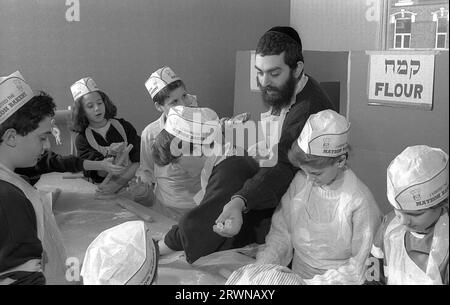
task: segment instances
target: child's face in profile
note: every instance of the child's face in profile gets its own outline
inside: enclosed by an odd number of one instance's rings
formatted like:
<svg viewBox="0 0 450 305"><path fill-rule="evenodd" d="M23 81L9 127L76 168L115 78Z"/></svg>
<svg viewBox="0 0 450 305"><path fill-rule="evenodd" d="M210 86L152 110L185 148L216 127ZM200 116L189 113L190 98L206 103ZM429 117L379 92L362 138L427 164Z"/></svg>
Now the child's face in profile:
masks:
<svg viewBox="0 0 450 305"><path fill-rule="evenodd" d="M440 205L437 207L433 207L421 210L415 211L395 210L396 216L400 218L401 224L405 226L407 230L412 232L425 234L431 232L433 229L434 225L440 217L442 210L442 206Z"/></svg>
<svg viewBox="0 0 450 305"><path fill-rule="evenodd" d="M82 106L87 118L90 123L99 123L104 120L105 112L105 105L103 100L101 96L98 92L90 92L82 97Z"/></svg>
<svg viewBox="0 0 450 305"><path fill-rule="evenodd" d="M314 183L318 186L322 186L331 184L337 177L339 173L339 164L340 163L336 162L331 165L329 165L323 168L318 168L312 167L308 165L301 165L300 167L308 177L312 179Z"/></svg>
<svg viewBox="0 0 450 305"><path fill-rule="evenodd" d="M170 93L169 97L165 99L164 104L165 105L160 105L156 103L155 104L155 105L160 112L164 112L167 115L171 107L182 105L180 106L189 106L189 101L186 89L182 86L177 88Z"/></svg>
<svg viewBox="0 0 450 305"><path fill-rule="evenodd" d="M31 167L35 165L42 154L43 154L44 150L49 148L49 141L48 137L51 136L51 117L45 117L39 124L37 129L36 129L24 136L17 135L17 151L21 158L20 165L19 167Z"/></svg>

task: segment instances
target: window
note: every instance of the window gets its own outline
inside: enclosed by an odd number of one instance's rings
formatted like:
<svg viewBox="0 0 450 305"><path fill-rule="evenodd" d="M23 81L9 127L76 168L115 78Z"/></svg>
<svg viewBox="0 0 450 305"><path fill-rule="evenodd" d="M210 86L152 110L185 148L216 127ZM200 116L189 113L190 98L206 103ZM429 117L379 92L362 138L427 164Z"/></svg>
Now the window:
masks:
<svg viewBox="0 0 450 305"><path fill-rule="evenodd" d="M440 49L447 49L447 43L449 15L449 11L444 9L445 8L440 8L440 10L432 13L433 17L433 21L436 22L436 31L435 48Z"/></svg>
<svg viewBox="0 0 450 305"><path fill-rule="evenodd" d="M411 27L412 19L410 18L398 18L396 19L395 20L395 38L394 36L395 41L394 48L399 49L401 49L410 48L411 34Z"/></svg>
<svg viewBox="0 0 450 305"><path fill-rule="evenodd" d="M382 33L381 48L384 50L400 50L409 49L418 50L445 49L449 49L449 4L448 0L381 0L384 14L382 15L383 25L379 32Z"/></svg>
<svg viewBox="0 0 450 305"><path fill-rule="evenodd" d="M409 49L411 46L411 34L412 24L415 20L415 14L411 12L401 9L401 11L391 15L391 23L395 23L394 32L394 49Z"/></svg>

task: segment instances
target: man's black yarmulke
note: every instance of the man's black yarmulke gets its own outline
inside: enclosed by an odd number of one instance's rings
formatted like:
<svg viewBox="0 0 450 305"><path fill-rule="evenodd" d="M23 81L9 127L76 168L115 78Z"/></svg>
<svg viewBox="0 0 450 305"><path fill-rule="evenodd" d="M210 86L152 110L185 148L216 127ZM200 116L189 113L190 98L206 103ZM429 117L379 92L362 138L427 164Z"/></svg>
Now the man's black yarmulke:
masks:
<svg viewBox="0 0 450 305"><path fill-rule="evenodd" d="M276 32L284 34L288 36L295 41L300 45L300 49L302 46L301 40L299 36L299 35L296 30L291 27L276 26L267 31L268 32Z"/></svg>

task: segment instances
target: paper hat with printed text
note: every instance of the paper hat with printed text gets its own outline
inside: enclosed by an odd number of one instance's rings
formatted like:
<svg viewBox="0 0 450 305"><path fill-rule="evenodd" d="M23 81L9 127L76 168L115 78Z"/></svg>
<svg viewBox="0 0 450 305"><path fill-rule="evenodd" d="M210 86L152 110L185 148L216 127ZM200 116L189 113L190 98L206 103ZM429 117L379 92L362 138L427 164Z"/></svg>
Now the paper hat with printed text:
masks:
<svg viewBox="0 0 450 305"><path fill-rule="evenodd" d="M166 66L159 69L153 73L151 75L145 83L145 86L150 94L152 98L164 88L171 83L181 79L174 73L174 71L169 67Z"/></svg>
<svg viewBox="0 0 450 305"><path fill-rule="evenodd" d="M301 277L290 269L283 266L272 264L248 264L234 271L227 280L226 285L305 285L305 283Z"/></svg>
<svg viewBox="0 0 450 305"><path fill-rule="evenodd" d="M23 77L19 71L17 71L6 77L0 77L0 125L4 122L13 114L34 97L34 94L31 88L25 81Z"/></svg>
<svg viewBox="0 0 450 305"><path fill-rule="evenodd" d="M350 124L345 117L332 110L324 110L310 116L304 126L297 141L300 148L307 154L329 157L335 157L346 153L348 148L348 136Z"/></svg>
<svg viewBox="0 0 450 305"><path fill-rule="evenodd" d="M100 91L93 79L90 77L86 77L79 80L73 84L70 88L74 101L75 101L84 95L91 92Z"/></svg>
<svg viewBox="0 0 450 305"><path fill-rule="evenodd" d="M170 108L166 121L165 130L174 136L184 141L196 144L209 144L213 142L218 133L221 129L218 116L214 110L207 108L200 108L181 106L177 106Z"/></svg>
<svg viewBox="0 0 450 305"><path fill-rule="evenodd" d="M409 146L391 162L387 170L387 196L389 201L396 209L403 210L422 210L436 205L443 201L448 197L449 187L449 174L448 155L440 149L430 147L425 145Z"/></svg>
<svg viewBox="0 0 450 305"><path fill-rule="evenodd" d="M82 267L81 273L84 285L150 285L156 281L158 260L158 252L157 247L152 239L150 231L143 221L128 221L104 231L98 235L96 239L90 244L86 251Z"/></svg>

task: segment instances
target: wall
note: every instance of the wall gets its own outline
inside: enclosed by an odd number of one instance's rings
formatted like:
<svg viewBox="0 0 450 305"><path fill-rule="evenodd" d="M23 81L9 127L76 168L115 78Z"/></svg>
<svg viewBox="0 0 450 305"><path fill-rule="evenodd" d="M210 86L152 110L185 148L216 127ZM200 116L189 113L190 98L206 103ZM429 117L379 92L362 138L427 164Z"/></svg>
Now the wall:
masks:
<svg viewBox="0 0 450 305"><path fill-rule="evenodd" d="M361 50L377 50L381 48L381 38L380 34L382 30L381 15L383 0L346 0L342 1L330 0L291 0L291 10L290 14L291 26L295 28L300 34L305 50L336 51Z"/></svg>
<svg viewBox="0 0 450 305"><path fill-rule="evenodd" d="M349 96L349 118L351 123L350 142L352 149L350 157L350 165L360 179L364 181L372 191L382 210L386 212L391 209L386 196L386 171L389 164L402 150L409 146L422 144L441 148L449 154L449 75L448 71L449 63L449 52L445 51L438 54L435 59L434 93L433 110L429 111L415 109L374 106L368 105L367 89L369 56L362 52L351 52L351 64Z"/></svg>
<svg viewBox="0 0 450 305"><path fill-rule="evenodd" d="M80 22L67 22L65 17L67 8L65 1L55 0L18 1L12 0L0 0L0 75L7 75L19 69L33 88L46 90L54 97L59 109L66 109L72 102L69 88L72 83L90 74L118 106L119 116L130 120L139 132L150 122L156 119L158 115L143 84L152 72L164 65L170 65L185 81L190 91L198 96L200 104L214 108L221 116L233 113L235 58L237 50L254 48L258 38L269 28L276 25L289 24L290 0L131 0L80 0Z"/></svg>

